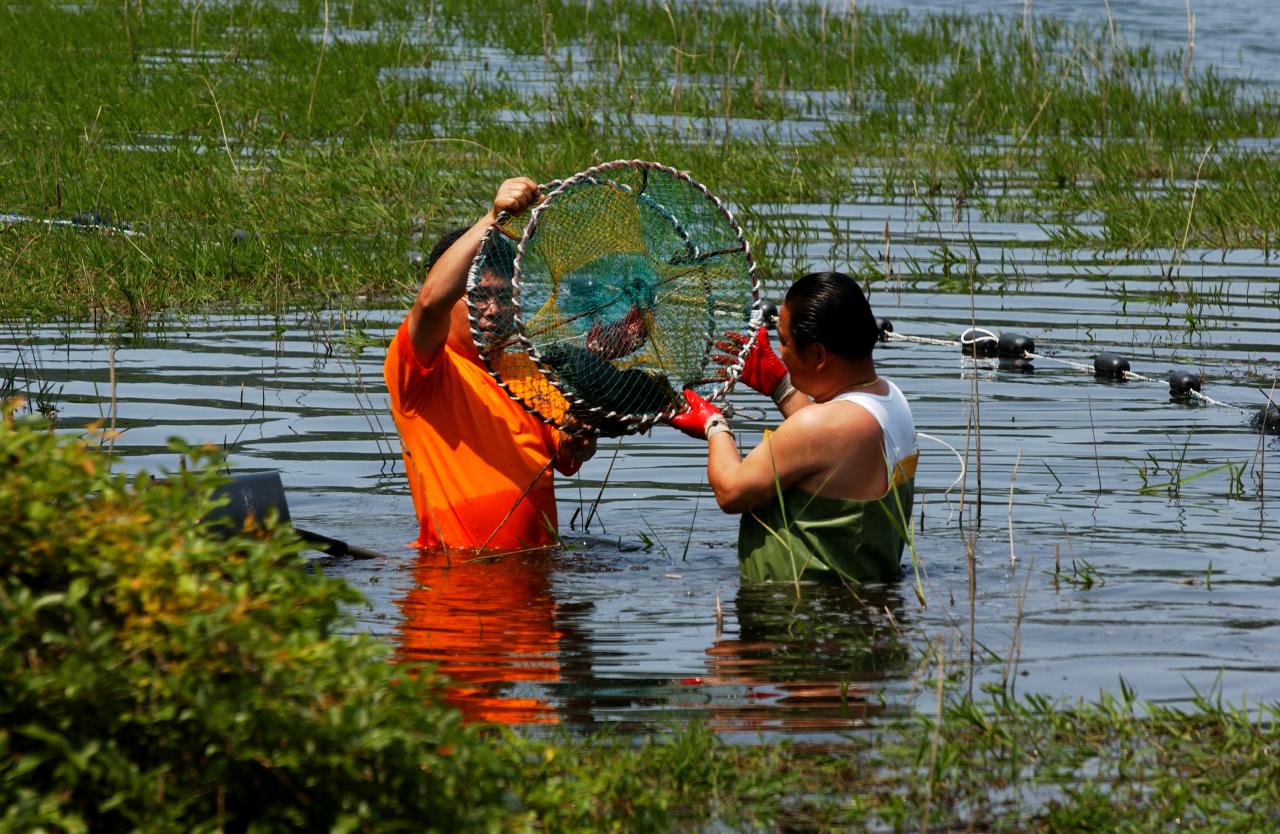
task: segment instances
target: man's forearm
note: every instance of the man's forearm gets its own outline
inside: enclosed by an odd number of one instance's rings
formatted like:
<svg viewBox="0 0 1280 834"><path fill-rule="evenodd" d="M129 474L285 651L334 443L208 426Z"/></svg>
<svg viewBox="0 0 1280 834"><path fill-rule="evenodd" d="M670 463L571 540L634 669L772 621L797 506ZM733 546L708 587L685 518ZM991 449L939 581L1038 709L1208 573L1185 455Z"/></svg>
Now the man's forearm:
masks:
<svg viewBox="0 0 1280 834"><path fill-rule="evenodd" d="M732 487L736 470L742 465L742 457L737 447L735 435L730 432L721 432L708 439L708 482L716 497L718 505L727 512L740 512L743 508L738 507L736 498L733 494Z"/></svg>
<svg viewBox="0 0 1280 834"><path fill-rule="evenodd" d="M494 219L491 210L447 249L432 266L421 287L409 316L409 332L415 353L424 364L438 351L448 337L453 309L464 293L471 263L487 229Z"/></svg>

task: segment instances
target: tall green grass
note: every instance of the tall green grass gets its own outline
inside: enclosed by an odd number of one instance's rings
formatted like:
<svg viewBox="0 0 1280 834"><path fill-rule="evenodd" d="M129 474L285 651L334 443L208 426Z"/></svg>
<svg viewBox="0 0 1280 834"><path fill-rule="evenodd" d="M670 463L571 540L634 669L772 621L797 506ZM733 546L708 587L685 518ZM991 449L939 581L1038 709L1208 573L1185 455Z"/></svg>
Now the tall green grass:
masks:
<svg viewBox="0 0 1280 834"><path fill-rule="evenodd" d="M137 316L230 303L281 307L316 296L348 305L361 297L394 295L420 278L405 252L430 245L416 236L477 216L500 178L518 173L546 181L613 157L649 157L690 171L740 209L767 275L795 267L795 243L814 231L777 208L795 203L838 204L885 197L932 205L968 204L996 219L1049 225L1062 246L1119 249L1182 246L1225 246L1272 247L1279 231L1280 171L1275 147L1244 140L1277 138L1280 109L1274 92L1206 71L1183 76L1180 56L1113 39L1106 29L1035 17L1030 29L1004 18L830 9L824 4L657 4L636 0L583 4L548 0L493 10L451 0L425 5L396 1L192 4L170 1L115 4L9 3L0 9L0 210L52 221L91 211L142 234L132 236L23 223L0 227L0 284L4 315L106 312ZM824 125L797 143L780 132L805 118ZM1078 217L1100 215L1099 231L1080 232ZM1190 187L1199 171L1197 207L1186 224Z"/></svg>

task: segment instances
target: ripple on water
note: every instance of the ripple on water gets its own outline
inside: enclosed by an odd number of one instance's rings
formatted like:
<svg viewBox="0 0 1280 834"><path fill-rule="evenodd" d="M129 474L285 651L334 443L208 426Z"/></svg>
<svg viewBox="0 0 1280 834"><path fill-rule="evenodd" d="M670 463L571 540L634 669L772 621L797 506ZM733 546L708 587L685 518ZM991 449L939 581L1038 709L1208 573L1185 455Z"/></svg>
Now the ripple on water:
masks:
<svg viewBox="0 0 1280 834"><path fill-rule="evenodd" d="M523 723L556 720L585 731L596 724L643 724L697 714L729 733L823 736L847 732L910 704L915 659L929 638L944 633L954 659L963 660L968 578L957 457L942 444L923 440L916 542L926 609L914 597L915 571L886 591L809 587L740 587L735 556L736 519L719 512L705 485L703 446L668 429L603 444L599 455L559 489L563 553L445 566L406 547L416 532L375 348L354 357L315 341L340 325L312 312L278 320L235 317L184 320L114 352L121 467L175 467L168 436L224 447L232 470L280 469L297 523L392 555L386 562L327 561L326 570L358 585L370 602L355 612L359 629L387 638L407 664L436 664L456 681L451 697L473 715ZM962 452L969 445L974 385L980 395L982 522L975 549L977 637L1002 655L1012 643L1021 594L1019 690L1088 697L1126 677L1144 697L1185 702L1191 689L1220 685L1226 697L1280 698L1273 654L1278 625L1270 602L1280 575L1275 559L1275 479L1263 479L1258 434L1240 409L1262 403L1258 390L1276 371L1277 305L1259 290L1280 277L1265 254L1245 251L1186 253L1178 292L1161 294L1165 253L1054 252L1022 226L983 229L983 262L1001 256L1023 274L1018 281L970 296L932 275L874 282L871 301L904 334L953 339L972 323L1034 335L1040 355L1088 364L1099 349L1126 351L1135 370L1156 378L1178 363L1203 370L1210 395L1229 405L1197 407L1173 403L1161 382L1100 383L1070 365L1037 360L1030 374L963 357L957 347L893 342L877 350L878 368L909 394L919 429ZM111 415L108 348L89 328L12 326L2 354L17 391L51 385L62 429L77 430ZM962 225L927 228L897 206L839 210L856 242L875 248L889 221L897 252L964 240ZM771 423L763 397L737 391L739 441L752 446ZM355 316L365 334L388 340L402 312L366 309ZM975 513L978 464L971 452L963 513ZM825 206L789 208L825 230ZM1003 663L982 660L977 680L1000 680ZM1269 438L1260 449L1273 458L1280 448ZM1261 479L1272 501L1256 500Z"/></svg>

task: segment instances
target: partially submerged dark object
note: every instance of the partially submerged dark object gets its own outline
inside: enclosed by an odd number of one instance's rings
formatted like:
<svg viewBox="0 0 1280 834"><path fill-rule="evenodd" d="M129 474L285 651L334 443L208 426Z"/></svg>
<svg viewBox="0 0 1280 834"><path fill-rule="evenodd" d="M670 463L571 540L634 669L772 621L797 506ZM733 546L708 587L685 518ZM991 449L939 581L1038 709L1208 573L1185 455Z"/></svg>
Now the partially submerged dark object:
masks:
<svg viewBox="0 0 1280 834"><path fill-rule="evenodd" d="M1195 372L1183 369L1176 369L1169 372L1168 380L1171 398L1180 399L1189 399L1193 396L1193 392L1197 393L1201 391L1203 383L1201 376Z"/></svg>
<svg viewBox="0 0 1280 834"><path fill-rule="evenodd" d="M962 333L959 340L963 354L978 357L998 357L1002 359L1030 361L1035 349L1034 339L1023 334L1008 332L998 335L992 331L984 328L971 328ZM891 323L887 331L892 332Z"/></svg>
<svg viewBox="0 0 1280 834"><path fill-rule="evenodd" d="M996 351L999 357L1010 359L1026 359L1028 354L1035 353L1035 344L1032 338L1023 334L1012 332L1006 332L1001 334L997 342Z"/></svg>
<svg viewBox="0 0 1280 834"><path fill-rule="evenodd" d="M761 315L762 324L771 330L775 330L779 316L779 311L777 306L771 302L763 301L759 307Z"/></svg>
<svg viewBox="0 0 1280 834"><path fill-rule="evenodd" d="M1280 435L1280 405L1269 403L1257 409L1252 418L1252 426L1268 435Z"/></svg>
<svg viewBox="0 0 1280 834"><path fill-rule="evenodd" d="M290 522L290 516L282 482L278 472L260 472L233 476L229 481L215 489L214 498L228 498L228 503L213 510L205 517L214 529L229 536L252 528L274 510L279 521ZM333 556L350 556L356 558L387 558L385 554L349 544L340 540L293 526L299 537L319 550Z"/></svg>
<svg viewBox="0 0 1280 834"><path fill-rule="evenodd" d="M1130 364L1127 359L1117 354L1104 352L1097 355L1094 361L1094 369L1096 377L1108 379L1127 380L1127 374L1130 370Z"/></svg>
<svg viewBox="0 0 1280 834"><path fill-rule="evenodd" d="M991 331L980 328L972 328L962 333L959 339L963 353L977 357L996 357L1000 337Z"/></svg>

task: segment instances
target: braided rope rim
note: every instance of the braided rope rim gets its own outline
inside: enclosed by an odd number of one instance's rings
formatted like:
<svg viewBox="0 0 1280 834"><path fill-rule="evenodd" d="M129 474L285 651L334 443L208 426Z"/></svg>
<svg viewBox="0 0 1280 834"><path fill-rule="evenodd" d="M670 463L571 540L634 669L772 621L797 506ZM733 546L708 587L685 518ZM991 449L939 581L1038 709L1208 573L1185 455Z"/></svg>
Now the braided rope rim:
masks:
<svg viewBox="0 0 1280 834"><path fill-rule="evenodd" d="M473 299L473 293L477 286L489 242L494 235L505 236L501 226L512 216L503 210L496 216L477 249L468 272L466 291L468 319L470 333L488 373L507 396L524 410L542 422L557 428L564 428L560 422L546 415L513 391L500 372L493 365L491 350L481 348L482 336L478 328L478 315ZM531 354L533 347L523 332L523 323L517 321L518 326L509 343L519 343L526 352ZM561 186L563 180L553 180L545 184L538 184L538 192L544 194ZM558 381L553 378L548 380L569 402L570 398ZM518 298L513 278L513 300L516 304L516 317L519 315Z"/></svg>
<svg viewBox="0 0 1280 834"><path fill-rule="evenodd" d="M747 262L752 301L749 319L752 331L747 347L739 352L733 363L724 367L725 381L714 389L707 399L713 402L724 398L736 383L758 330L757 322L762 320L759 282L756 277L756 265L748 243L739 224L720 199L686 172L655 162L634 159L613 161L594 166L557 183L532 210L517 247L513 266L512 287L516 312L514 318L520 342L544 377L564 395L570 406L601 421L618 421L634 431L642 431L678 412L674 408L654 414L621 413L594 405L567 391L525 334L522 306L520 302L520 280L526 245L537 227L541 214L564 189L586 181L595 182L598 175L620 169L640 169L646 178L650 170L660 171L697 189L728 222ZM670 217L679 235L688 242L688 236L679 222L665 207L653 200L649 200L650 204L659 208ZM555 424L512 393L499 377L499 385L522 406L549 423ZM715 340L713 333L704 351L709 354ZM472 268L475 275L479 260L479 249ZM490 373L498 377L490 366Z"/></svg>

